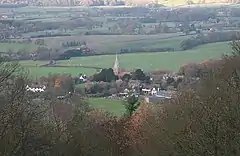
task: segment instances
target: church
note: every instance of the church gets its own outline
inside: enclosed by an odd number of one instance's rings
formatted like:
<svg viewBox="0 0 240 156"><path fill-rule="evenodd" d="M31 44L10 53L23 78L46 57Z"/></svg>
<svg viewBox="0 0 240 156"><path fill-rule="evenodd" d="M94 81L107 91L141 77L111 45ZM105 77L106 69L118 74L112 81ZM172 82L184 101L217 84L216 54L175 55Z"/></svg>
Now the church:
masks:
<svg viewBox="0 0 240 156"><path fill-rule="evenodd" d="M128 72L120 70L118 58L118 54L116 54L115 61L113 67L114 74L117 75L120 79L122 77L126 74L130 74L130 72Z"/></svg>

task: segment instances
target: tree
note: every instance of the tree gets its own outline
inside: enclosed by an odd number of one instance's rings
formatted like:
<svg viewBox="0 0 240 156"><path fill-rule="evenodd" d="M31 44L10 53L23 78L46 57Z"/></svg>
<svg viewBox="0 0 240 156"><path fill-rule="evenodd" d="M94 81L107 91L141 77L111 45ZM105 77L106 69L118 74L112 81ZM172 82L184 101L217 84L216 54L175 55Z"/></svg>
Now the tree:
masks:
<svg viewBox="0 0 240 156"><path fill-rule="evenodd" d="M137 80L145 81L143 80L145 80L146 76L142 70L140 69L136 69L134 73L133 71L132 78L132 79Z"/></svg>
<svg viewBox="0 0 240 156"><path fill-rule="evenodd" d="M218 65L217 68L213 68L205 75L201 79L196 88L189 87L179 91L175 98L172 100L156 107L148 113L154 118L148 119L141 128L144 134L143 134L142 138L147 138L148 144L143 145L139 143L138 144L139 153L143 155L153 155L157 153L164 155L239 155L240 147L239 138L240 106L239 108L240 76L239 72L240 70L240 65L237 63L240 59L240 55L235 55L231 56L227 56L221 60L223 64Z"/></svg>
<svg viewBox="0 0 240 156"><path fill-rule="evenodd" d="M131 117L133 114L138 108L140 104L139 99L138 101L138 97L137 97L130 92L127 98L127 102L124 104L125 106L126 111L125 114L127 117Z"/></svg>
<svg viewBox="0 0 240 156"><path fill-rule="evenodd" d="M131 75L129 74L125 74L121 79L124 81L129 81L131 79Z"/></svg>
<svg viewBox="0 0 240 156"><path fill-rule="evenodd" d="M44 45L45 44L44 39L37 39L36 41L35 39L35 44L40 45Z"/></svg>
<svg viewBox="0 0 240 156"><path fill-rule="evenodd" d="M238 40L237 42L236 40L231 43L233 52L233 56L240 56L240 41Z"/></svg>
<svg viewBox="0 0 240 156"><path fill-rule="evenodd" d="M162 27L163 34L164 33L169 33L170 28L169 27L165 22Z"/></svg>
<svg viewBox="0 0 240 156"><path fill-rule="evenodd" d="M34 155L38 153L42 153L42 149L46 149L43 143L46 138L42 136L46 134L44 131L41 123L39 122L43 120L44 110L46 108L40 108L41 102L34 102L32 96L28 94L25 88L28 81L27 78L27 73L20 68L18 63L14 63L6 62L0 64L0 100L1 98L0 107L0 146L1 144L0 151L1 155L30 155L31 152ZM18 71L18 74L14 73Z"/></svg>
<svg viewBox="0 0 240 156"><path fill-rule="evenodd" d="M84 97L74 94L70 99L58 100L53 95L50 100L42 99L41 96L35 98L32 93L31 93L26 90L26 85L30 83L27 79L25 72L21 73L21 69L17 63L2 61L1 59L0 64L0 145L0 155L22 156L39 155L72 155L72 156L81 154L86 155L123 155L127 153L125 149L129 148L125 141L127 140L122 131L123 123L113 116L108 113L96 110L95 111L88 107L88 106L84 100ZM47 81L52 81L58 76L53 76ZM55 82L49 82L53 86Z"/></svg>
<svg viewBox="0 0 240 156"><path fill-rule="evenodd" d="M93 77L93 81L97 81L98 82L102 81L107 82L115 81L117 78L117 77L114 73L112 68L108 68L110 69L102 69L100 73L94 75Z"/></svg>
<svg viewBox="0 0 240 156"><path fill-rule="evenodd" d="M187 0L187 3L186 1L187 5L191 5L195 3L191 0Z"/></svg>

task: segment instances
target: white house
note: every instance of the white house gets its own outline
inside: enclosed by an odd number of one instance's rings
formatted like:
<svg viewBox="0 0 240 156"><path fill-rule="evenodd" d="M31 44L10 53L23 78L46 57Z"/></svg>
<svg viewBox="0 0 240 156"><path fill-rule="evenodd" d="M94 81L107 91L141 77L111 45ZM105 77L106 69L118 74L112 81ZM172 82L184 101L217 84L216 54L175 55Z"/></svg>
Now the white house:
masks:
<svg viewBox="0 0 240 156"><path fill-rule="evenodd" d="M87 81L87 78L85 74L83 76L82 74L79 78L80 81L85 82Z"/></svg>
<svg viewBox="0 0 240 156"><path fill-rule="evenodd" d="M156 95L157 93L157 91L154 87L151 91L151 95Z"/></svg>
<svg viewBox="0 0 240 156"><path fill-rule="evenodd" d="M143 88L142 91L144 94L149 94L151 91L151 89Z"/></svg>
<svg viewBox="0 0 240 156"><path fill-rule="evenodd" d="M46 86L38 87L29 87L27 84L26 89L28 91L30 91L35 93L38 92L44 92L46 88Z"/></svg>
<svg viewBox="0 0 240 156"><path fill-rule="evenodd" d="M145 88L143 88L142 91L144 94L152 95L156 95L158 93L159 89L159 87L156 91L156 88L149 89Z"/></svg>
<svg viewBox="0 0 240 156"><path fill-rule="evenodd" d="M163 100L167 100L171 99L174 93L175 92L163 91L157 91L157 93L152 95L153 96L147 96L144 98L147 103L157 103Z"/></svg>

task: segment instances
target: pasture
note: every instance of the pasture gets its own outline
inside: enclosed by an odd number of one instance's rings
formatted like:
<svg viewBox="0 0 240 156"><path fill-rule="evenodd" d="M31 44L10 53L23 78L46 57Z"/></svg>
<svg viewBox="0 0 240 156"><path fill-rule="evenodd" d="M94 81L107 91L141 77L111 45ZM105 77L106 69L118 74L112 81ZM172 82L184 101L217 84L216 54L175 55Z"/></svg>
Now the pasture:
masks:
<svg viewBox="0 0 240 156"><path fill-rule="evenodd" d="M50 48L54 48L61 49L62 42L75 41L85 42L89 48L93 50L94 52L103 54L120 52L122 47L122 49L143 49L166 48L173 48L177 51L180 50L180 44L182 40L188 39L191 35L186 36L182 36L182 33L170 33L155 35L92 35L88 36L82 35L76 35L78 33L76 29L74 35L76 36L53 37L41 38L44 39L45 45L43 46ZM33 43L39 38L32 38L32 43L27 44L21 43L0 43L1 52L6 52L10 51L15 52L22 50L27 53L31 53L36 51L39 46ZM44 34L46 32L36 32L28 33L28 35Z"/></svg>
<svg viewBox="0 0 240 156"><path fill-rule="evenodd" d="M97 53L112 53L119 52L121 48L137 49L144 48L174 48L179 51L181 41L190 37L191 36L182 36L181 37L182 33L165 33L167 34L151 35L102 35L80 36L74 36L56 37L52 37L44 38L46 44L50 47L60 47L63 42L70 41L85 41L89 48L93 49Z"/></svg>
<svg viewBox="0 0 240 156"><path fill-rule="evenodd" d="M127 70L130 70L140 68L146 71L151 71L159 69L166 69L174 71L178 71L179 67L184 64L192 62L200 62L207 59L212 59L221 57L224 54L231 52L231 48L229 42L218 42L220 43L215 43L203 45L197 47L193 49L184 51L168 52L146 53L139 53L123 54L119 55L120 68ZM48 73L68 73L73 75L77 75L80 73L84 73L88 75L91 75L97 72L95 71L97 70L78 67L60 68L62 67L39 67L39 65L45 64L47 61L22 61L21 64L28 69L33 77L37 77L50 74ZM110 68L113 66L115 59L115 55L102 55L98 56L81 57L73 58L68 61L58 61L57 64L61 65L78 66L76 65L92 66L106 68Z"/></svg>
<svg viewBox="0 0 240 156"><path fill-rule="evenodd" d="M12 52L16 52L20 50L24 50L25 52L30 53L37 50L38 46L34 44L30 44L16 43L0 43L0 51L3 52L7 52L11 51Z"/></svg>

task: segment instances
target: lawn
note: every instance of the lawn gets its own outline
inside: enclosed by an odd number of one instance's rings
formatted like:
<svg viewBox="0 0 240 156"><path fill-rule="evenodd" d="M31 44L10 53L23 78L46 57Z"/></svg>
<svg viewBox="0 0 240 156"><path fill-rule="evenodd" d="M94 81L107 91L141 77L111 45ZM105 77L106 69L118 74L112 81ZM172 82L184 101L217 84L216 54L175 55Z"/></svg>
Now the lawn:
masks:
<svg viewBox="0 0 240 156"><path fill-rule="evenodd" d="M102 98L89 98L89 102L90 106L94 108L99 109L106 111L107 111L113 114L113 115L120 116L124 114L125 109L123 105L123 101L119 100L106 99Z"/></svg>

